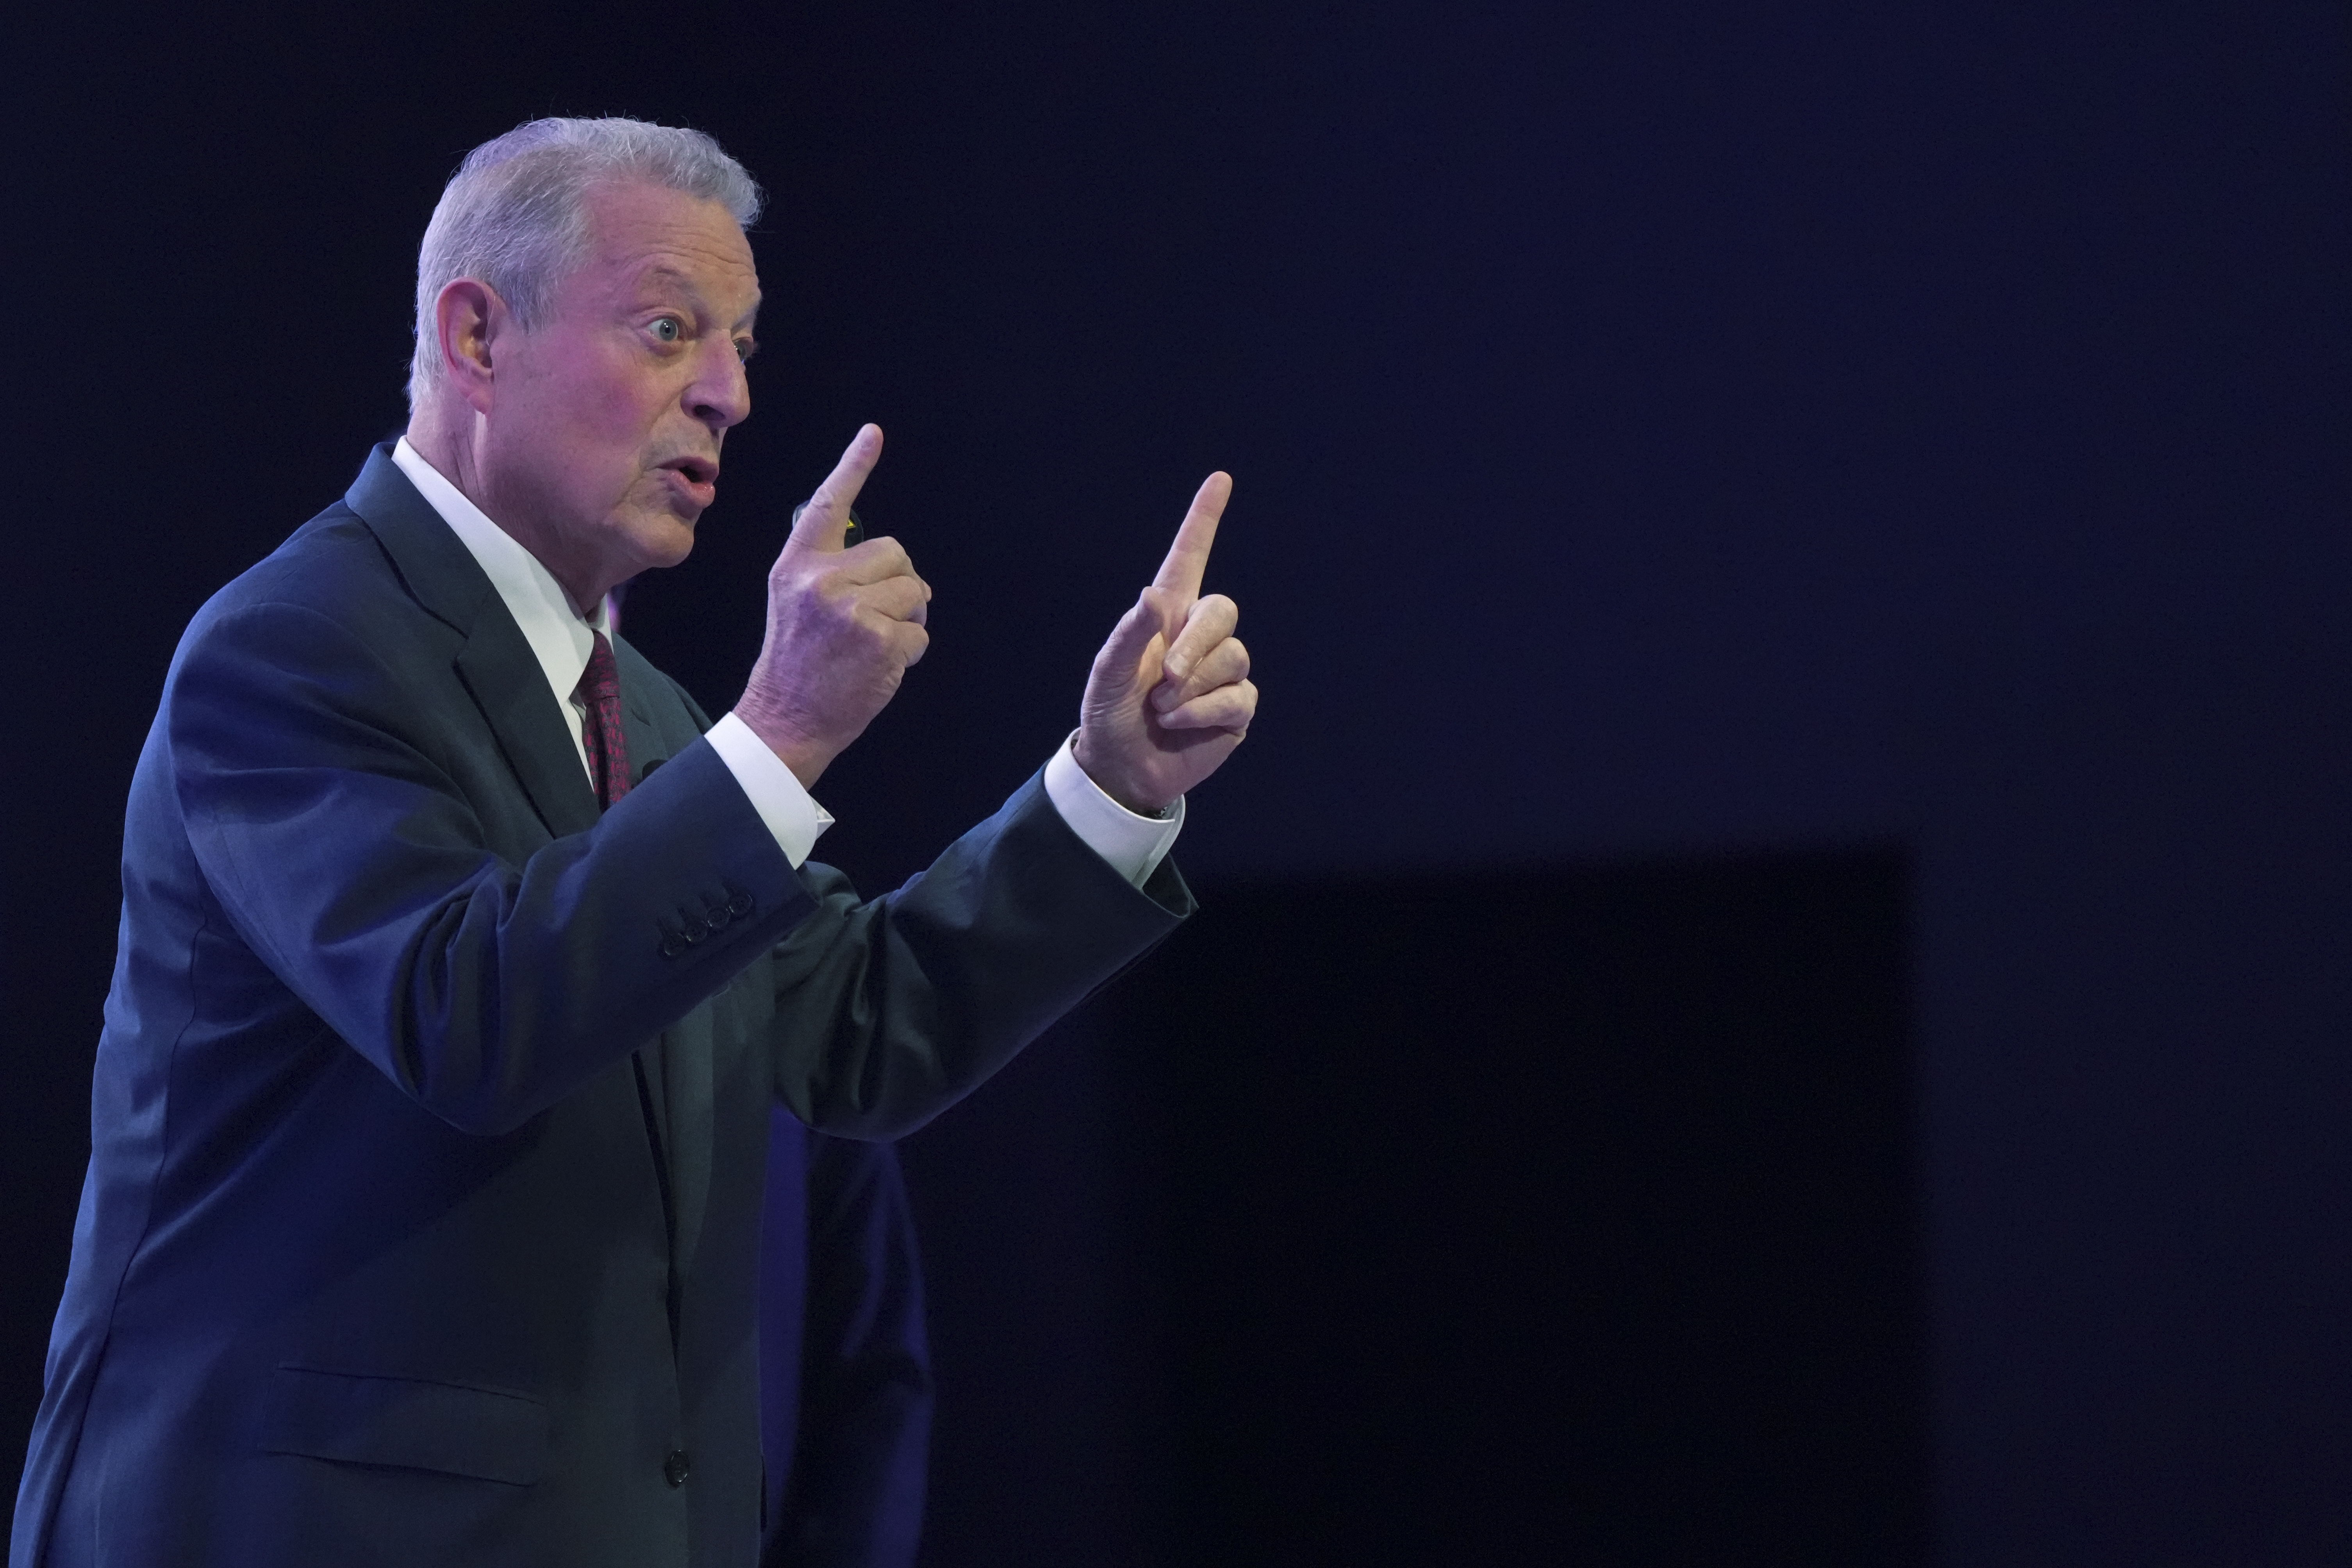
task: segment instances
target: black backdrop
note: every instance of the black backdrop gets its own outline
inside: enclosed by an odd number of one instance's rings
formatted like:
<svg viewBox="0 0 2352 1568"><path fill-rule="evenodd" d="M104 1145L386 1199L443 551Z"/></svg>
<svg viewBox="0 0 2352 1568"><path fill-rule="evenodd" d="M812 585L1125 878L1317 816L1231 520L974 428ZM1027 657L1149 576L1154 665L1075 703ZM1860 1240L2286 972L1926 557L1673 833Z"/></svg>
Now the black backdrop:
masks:
<svg viewBox="0 0 2352 1568"><path fill-rule="evenodd" d="M906 540L940 593L935 657L824 789L843 817L826 853L879 886L992 804L1066 727L1087 656L1209 467L1240 481L1212 579L1240 600L1268 696L1264 727L1198 805L1182 860L1236 900L1343 879L1897 843L1914 868L1914 1134L1937 1537L1946 1562L2314 1561L2352 1552L2346 963L2347 627L2347 24L2341 6L1746 7L723 5L676 16L610 8L57 10L11 23L8 272L18 349L6 388L14 531L5 1135L7 1388L21 1411L62 1256L112 915L121 792L176 629L205 595L345 485L365 444L398 426L410 257L437 186L462 149L531 113L625 111L709 128L770 183L758 402L694 561L633 601L633 631L714 705L730 699L757 638L759 576L785 514L861 418L891 435L865 511ZM1167 1005L1251 1017L1255 992L1212 968Z"/></svg>
<svg viewBox="0 0 2352 1568"><path fill-rule="evenodd" d="M941 1390L927 1568L1023 1563L1170 1564L1894 1563L1927 1561L1930 1487L1907 1015L1907 865L1886 848L1211 888L1206 910L1122 984L1037 1045L980 1099L905 1145L926 1250ZM1187 1004L1202 972L1223 975L1243 1005L1205 1016Z"/></svg>

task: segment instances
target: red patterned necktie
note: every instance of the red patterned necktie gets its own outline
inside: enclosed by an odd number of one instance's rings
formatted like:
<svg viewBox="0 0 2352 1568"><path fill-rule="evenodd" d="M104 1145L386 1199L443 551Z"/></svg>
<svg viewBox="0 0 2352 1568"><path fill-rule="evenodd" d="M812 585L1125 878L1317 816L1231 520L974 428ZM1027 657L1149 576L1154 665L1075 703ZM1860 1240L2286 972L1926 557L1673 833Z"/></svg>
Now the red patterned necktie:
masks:
<svg viewBox="0 0 2352 1568"><path fill-rule="evenodd" d="M600 803L608 807L628 793L631 784L626 742L622 721L617 670L609 641L603 632L595 632L593 651L574 693L584 709L583 738L591 778Z"/></svg>

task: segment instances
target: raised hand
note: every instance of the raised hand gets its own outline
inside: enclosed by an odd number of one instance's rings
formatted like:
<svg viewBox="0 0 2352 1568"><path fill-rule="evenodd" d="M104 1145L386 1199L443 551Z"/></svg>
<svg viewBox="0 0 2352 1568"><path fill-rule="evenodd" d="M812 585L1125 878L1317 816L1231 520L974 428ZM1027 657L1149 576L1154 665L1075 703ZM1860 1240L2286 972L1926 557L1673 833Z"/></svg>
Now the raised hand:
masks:
<svg viewBox="0 0 2352 1568"><path fill-rule="evenodd" d="M871 424L863 426L801 513L768 578L768 621L762 648L735 711L809 788L898 691L906 668L921 658L929 644L925 625L930 592L897 541L880 537L844 549L850 507L881 452L882 433Z"/></svg>
<svg viewBox="0 0 2352 1568"><path fill-rule="evenodd" d="M1249 655L1234 633L1239 614L1232 599L1221 595L1200 595L1205 563L1232 486L1230 477L1218 471L1201 486L1154 580L1112 633L1095 660L1083 700L1076 758L1091 779L1129 810L1153 815L1214 772L1242 741L1255 714L1258 690L1249 679Z"/></svg>

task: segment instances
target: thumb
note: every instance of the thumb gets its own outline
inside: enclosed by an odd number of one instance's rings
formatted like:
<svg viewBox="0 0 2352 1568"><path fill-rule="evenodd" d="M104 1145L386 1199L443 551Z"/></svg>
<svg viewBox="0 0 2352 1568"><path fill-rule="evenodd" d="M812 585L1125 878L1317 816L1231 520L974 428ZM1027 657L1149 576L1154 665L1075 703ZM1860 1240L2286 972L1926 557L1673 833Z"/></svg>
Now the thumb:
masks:
<svg viewBox="0 0 2352 1568"><path fill-rule="evenodd" d="M795 510L790 543L813 551L839 552L843 548L851 506L880 455L883 439L879 427L869 423L859 429L835 467L806 503Z"/></svg>

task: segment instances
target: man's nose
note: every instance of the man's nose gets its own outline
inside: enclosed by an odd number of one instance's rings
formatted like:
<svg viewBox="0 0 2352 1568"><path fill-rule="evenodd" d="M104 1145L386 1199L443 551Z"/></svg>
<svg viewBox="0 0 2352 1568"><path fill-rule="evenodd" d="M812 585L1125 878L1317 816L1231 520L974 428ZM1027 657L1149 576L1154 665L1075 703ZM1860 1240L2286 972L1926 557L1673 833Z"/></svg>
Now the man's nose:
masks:
<svg viewBox="0 0 2352 1568"><path fill-rule="evenodd" d="M705 356L700 374L688 390L686 401L688 413L716 432L746 419L751 410L750 388L743 362L731 342L721 342Z"/></svg>

